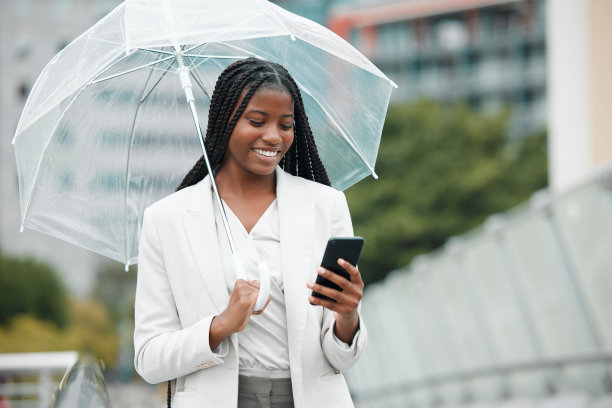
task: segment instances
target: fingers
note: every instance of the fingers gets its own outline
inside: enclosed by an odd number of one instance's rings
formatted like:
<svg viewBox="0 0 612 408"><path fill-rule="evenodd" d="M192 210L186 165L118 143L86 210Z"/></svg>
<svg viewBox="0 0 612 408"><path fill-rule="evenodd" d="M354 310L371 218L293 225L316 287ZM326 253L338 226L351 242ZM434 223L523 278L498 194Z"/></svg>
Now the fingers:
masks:
<svg viewBox="0 0 612 408"><path fill-rule="evenodd" d="M270 297L268 297L267 301L263 308L258 311L254 311L255 304L259 295L260 287L260 282L256 280L252 281L248 281L241 279L237 279L234 286L234 291L232 292L232 296L235 293L243 307L247 307L251 315L259 315L265 310L268 305L270 301Z"/></svg>
<svg viewBox="0 0 612 408"><path fill-rule="evenodd" d="M346 296L336 302L329 300L318 298L319 297L310 296L308 300L313 304L316 305L322 306L341 315L348 315L354 312L358 305L359 301L356 297L350 297Z"/></svg>
<svg viewBox="0 0 612 408"><path fill-rule="evenodd" d="M361 276L357 268L348 262L341 258L338 259L338 264L349 273L351 282L356 283L360 282L363 283Z"/></svg>
<svg viewBox="0 0 612 408"><path fill-rule="evenodd" d="M339 286L343 291L350 290L362 291L364 286L361 276L358 270L354 266L347 262L339 258L338 264L343 268L349 273L350 281L341 275L337 274L322 267L318 267L317 271L318 274Z"/></svg>
<svg viewBox="0 0 612 408"><path fill-rule="evenodd" d="M341 292L315 283L309 282L307 282L306 286L316 292L322 295L324 295L336 301L338 301L338 297L343 293Z"/></svg>
<svg viewBox="0 0 612 408"><path fill-rule="evenodd" d="M346 291L344 290L350 289L351 281L340 275L320 266L317 270L318 275L323 277L337 285L341 288L341 291Z"/></svg>
<svg viewBox="0 0 612 408"><path fill-rule="evenodd" d="M341 290L331 288L312 282L307 282L307 287L334 300L327 300L316 297L310 296L309 301L316 305L320 305L343 315L347 315L353 312L357 307L363 295L364 285L359 272L356 267L339 258L338 264L348 272L351 278L350 281L342 276L326 269L321 267L317 271L318 274L339 286Z"/></svg>

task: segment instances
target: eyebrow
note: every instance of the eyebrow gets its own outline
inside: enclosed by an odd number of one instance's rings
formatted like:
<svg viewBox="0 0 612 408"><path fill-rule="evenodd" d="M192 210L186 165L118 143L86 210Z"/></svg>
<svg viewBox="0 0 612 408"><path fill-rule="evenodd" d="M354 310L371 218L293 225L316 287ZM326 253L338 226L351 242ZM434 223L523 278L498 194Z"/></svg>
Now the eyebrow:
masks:
<svg viewBox="0 0 612 408"><path fill-rule="evenodd" d="M254 109L253 109L246 112L245 113L245 114L252 113L256 113L261 114L265 116L266 116L270 115L266 112ZM281 115L281 117L289 117L294 118L294 115L292 114L284 114L286 115Z"/></svg>

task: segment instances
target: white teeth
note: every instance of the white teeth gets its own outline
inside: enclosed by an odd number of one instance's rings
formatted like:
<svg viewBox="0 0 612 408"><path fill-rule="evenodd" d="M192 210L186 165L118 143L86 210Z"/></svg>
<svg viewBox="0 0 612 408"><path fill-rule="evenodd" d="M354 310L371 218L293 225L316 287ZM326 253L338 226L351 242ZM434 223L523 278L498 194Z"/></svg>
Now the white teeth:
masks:
<svg viewBox="0 0 612 408"><path fill-rule="evenodd" d="M272 157L276 156L278 152L276 151L268 151L254 148L253 151L261 155L268 157Z"/></svg>

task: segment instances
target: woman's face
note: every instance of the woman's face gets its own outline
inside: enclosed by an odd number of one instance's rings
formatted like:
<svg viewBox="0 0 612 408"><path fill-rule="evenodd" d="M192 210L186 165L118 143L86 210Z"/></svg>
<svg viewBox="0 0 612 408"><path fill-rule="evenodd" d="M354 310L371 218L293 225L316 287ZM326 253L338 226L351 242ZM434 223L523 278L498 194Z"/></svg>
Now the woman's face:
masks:
<svg viewBox="0 0 612 408"><path fill-rule="evenodd" d="M293 142L294 136L294 116L293 101L290 92L266 89L261 89L254 93L241 116L238 120L231 135L225 155L222 167L229 166L233 169L260 176L271 175Z"/></svg>

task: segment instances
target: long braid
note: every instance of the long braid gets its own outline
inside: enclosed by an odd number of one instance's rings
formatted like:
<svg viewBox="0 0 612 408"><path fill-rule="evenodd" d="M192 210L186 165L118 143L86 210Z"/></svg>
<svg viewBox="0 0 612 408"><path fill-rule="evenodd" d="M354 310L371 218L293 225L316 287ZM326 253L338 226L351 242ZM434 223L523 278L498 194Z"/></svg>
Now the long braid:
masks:
<svg viewBox="0 0 612 408"><path fill-rule="evenodd" d="M287 74L286 78L291 84L291 88L295 90L293 95L294 101L294 107L296 118L296 123L300 123L302 133L306 142L307 151L305 152L308 159L308 165L312 175L312 179L326 185L330 185L330 183L327 172L320 158L309 122L305 110L301 93L295 81L283 67L283 69Z"/></svg>
<svg viewBox="0 0 612 408"><path fill-rule="evenodd" d="M217 81L211 98L205 142L205 147L213 172L217 172L224 158L230 137L236 124L255 92L262 87L289 91L294 102L294 142L280 163L280 167L291 174L324 184L331 185L327 173L320 159L304 107L298 86L285 68L277 64L254 58L249 58L232 64L221 73ZM208 174L203 155L184 178L177 190L196 184ZM238 105L240 97L245 89L247 90Z"/></svg>

